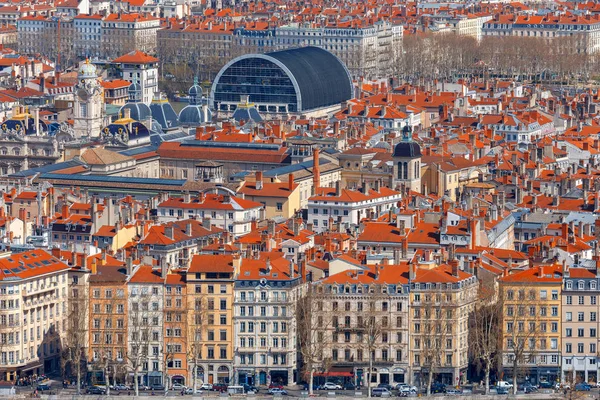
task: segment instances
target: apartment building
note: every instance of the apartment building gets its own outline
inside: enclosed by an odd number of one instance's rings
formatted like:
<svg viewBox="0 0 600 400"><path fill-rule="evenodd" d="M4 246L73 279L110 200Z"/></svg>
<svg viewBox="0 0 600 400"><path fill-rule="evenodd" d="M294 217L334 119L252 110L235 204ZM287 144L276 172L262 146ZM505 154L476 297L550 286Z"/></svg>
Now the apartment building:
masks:
<svg viewBox="0 0 600 400"><path fill-rule="evenodd" d="M201 383L233 383L234 368L233 363L234 352L233 311L234 285L234 271L239 265L240 259L231 255L206 255L202 254L194 256L186 275L189 314L190 334L188 342L188 352L191 356L191 365Z"/></svg>
<svg viewBox="0 0 600 400"><path fill-rule="evenodd" d="M369 367L371 360L374 368L371 373L370 385L406 383L411 381L411 372L409 346L409 296L408 265L396 265L355 266L355 269L342 270L315 284L315 299L316 321L314 325L318 331L317 335L326 343L324 357L331 359L331 367L324 375L346 376L345 380L357 385L365 386L369 385ZM368 339L372 334L374 341Z"/></svg>
<svg viewBox="0 0 600 400"><path fill-rule="evenodd" d="M128 349L128 334L127 330L129 298L126 269L122 263L114 259L108 259L105 254L99 258L95 258L90 261L89 294L89 352L88 359L91 365L92 374L91 379L92 383L103 383L117 375L122 374L127 362L126 356Z"/></svg>
<svg viewBox="0 0 600 400"><path fill-rule="evenodd" d="M583 268L571 268L565 270L563 280L561 295L562 311L561 315L562 323L561 329L562 343L561 381L566 382L576 383L583 382L597 382L598 376L598 314L600 310L597 301L600 294L599 281L596 270L591 270Z"/></svg>
<svg viewBox="0 0 600 400"><path fill-rule="evenodd" d="M568 42L577 53L594 54L600 50L600 15L578 15L567 12L563 14L551 13L544 15L534 15L498 14L492 19L483 24L482 30L483 36L512 36L542 38L550 41L558 39Z"/></svg>
<svg viewBox="0 0 600 400"><path fill-rule="evenodd" d="M67 328L68 308L68 276L69 266L43 250L33 250L0 259L0 292L1 296L0 305L0 371L3 381L13 381L22 376L46 374L61 371L61 341Z"/></svg>
<svg viewBox="0 0 600 400"><path fill-rule="evenodd" d="M563 273L562 266L556 265L538 265L531 268L510 274L506 273L498 280L500 297L503 302L503 322L502 326L503 342L503 352L502 365L507 377L526 373L533 384L543 381L554 382L561 377L560 357L561 353L561 290L563 282Z"/></svg>
<svg viewBox="0 0 600 400"><path fill-rule="evenodd" d="M467 378L466 374L469 363L469 316L478 300L479 283L476 277L470 273L459 269L459 261L451 260L449 264L438 264L432 261L421 262L417 265L411 264L409 273L410 285L410 335L412 342L410 346L413 376L412 384L426 384L427 375L433 371L438 381L454 386L464 383Z"/></svg>
<svg viewBox="0 0 600 400"><path fill-rule="evenodd" d="M177 383L192 387L192 382L189 375L192 369L188 369L188 340L189 336L188 321L188 295L186 279L186 272L179 270L170 272L166 277L165 285L164 310L164 329L163 333L164 337L164 349L163 351L166 364L165 375L169 381L169 385Z"/></svg>
<svg viewBox="0 0 600 400"><path fill-rule="evenodd" d="M101 52L105 58L115 58L127 53L137 50L146 53L156 53L156 36L157 32L160 28L160 19L155 17L132 13L128 14L108 14L103 20L102 29L102 48Z"/></svg>
<svg viewBox="0 0 600 400"><path fill-rule="evenodd" d="M169 267L180 268L188 268L193 256L210 243L219 239L223 233L223 230L212 225L210 218L205 218L201 221L192 219L170 222L159 225L150 226L139 241L137 247L139 254L145 254L155 259L159 264L164 260Z"/></svg>
<svg viewBox="0 0 600 400"><path fill-rule="evenodd" d="M122 72L123 79L133 83L138 83L141 89L141 101L149 106L155 95L159 92L158 85L158 64L159 60L137 47L133 47L134 50L128 52L114 59L113 63L119 66Z"/></svg>
<svg viewBox="0 0 600 400"><path fill-rule="evenodd" d="M206 193L200 192L197 197L193 198L188 195L177 198L175 197L163 198L158 205L157 210L159 221L164 222L175 221L183 217L203 219L204 218L210 218L210 223L218 228L223 229L237 237L251 231L253 222L262 218L264 208L262 204L233 195L228 190L223 193Z"/></svg>
<svg viewBox="0 0 600 400"><path fill-rule="evenodd" d="M330 227L331 222L339 223L347 229L358 225L363 218L373 218L386 213L395 206L402 198L401 193L380 185L378 180L371 190L369 183L364 183L361 191L346 189L342 189L338 180L335 188L318 188L314 196L308 198L308 217L313 227L314 231L319 232L327 231Z"/></svg>
<svg viewBox="0 0 600 400"><path fill-rule="evenodd" d="M242 259L236 274L234 303L235 357L236 383L242 384L267 385L274 383L285 385L293 385L300 380L297 361L295 305L303 287L298 266L282 257L281 253L261 253L258 257Z"/></svg>
<svg viewBox="0 0 600 400"><path fill-rule="evenodd" d="M164 373L166 365L163 330L164 324L164 283L167 269L164 263L160 270L154 270L151 265L140 265L134 266L129 258L126 263L128 280L127 285L128 300L127 331L128 371L138 369L138 384L153 385L165 385L169 382L163 382ZM128 374L133 378L133 373Z"/></svg>

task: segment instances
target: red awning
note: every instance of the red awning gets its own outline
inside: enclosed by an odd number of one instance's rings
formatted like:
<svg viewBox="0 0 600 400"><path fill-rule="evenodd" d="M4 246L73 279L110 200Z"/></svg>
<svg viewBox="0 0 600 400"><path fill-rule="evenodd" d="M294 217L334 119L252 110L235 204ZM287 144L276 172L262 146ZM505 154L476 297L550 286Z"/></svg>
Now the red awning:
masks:
<svg viewBox="0 0 600 400"><path fill-rule="evenodd" d="M349 372L335 371L331 371L329 372L319 373L315 373L314 376L329 376L348 377L352 377L353 375L353 373Z"/></svg>

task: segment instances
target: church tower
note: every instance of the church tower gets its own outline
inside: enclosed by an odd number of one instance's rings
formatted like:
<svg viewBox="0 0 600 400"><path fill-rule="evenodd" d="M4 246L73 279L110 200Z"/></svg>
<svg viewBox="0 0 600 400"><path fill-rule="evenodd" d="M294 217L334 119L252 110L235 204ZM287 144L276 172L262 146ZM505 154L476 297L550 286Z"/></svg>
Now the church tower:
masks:
<svg viewBox="0 0 600 400"><path fill-rule="evenodd" d="M74 110L74 132L76 138L85 137L99 137L103 123L103 115L104 109L102 88L99 82L95 66L87 60L78 70L78 81L74 88L75 97Z"/></svg>
<svg viewBox="0 0 600 400"><path fill-rule="evenodd" d="M403 136L401 141L396 144L392 157L393 161L393 175L392 179L394 189L403 186L408 188L412 191L421 193L421 150L419 144L412 140L412 133L410 127L405 126L403 130Z"/></svg>

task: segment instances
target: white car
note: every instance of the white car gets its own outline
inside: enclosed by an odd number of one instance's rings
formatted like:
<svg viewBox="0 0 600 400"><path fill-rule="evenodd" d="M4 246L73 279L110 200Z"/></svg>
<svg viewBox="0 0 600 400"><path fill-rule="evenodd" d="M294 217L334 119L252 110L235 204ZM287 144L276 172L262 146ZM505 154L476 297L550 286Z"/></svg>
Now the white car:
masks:
<svg viewBox="0 0 600 400"><path fill-rule="evenodd" d="M498 381L496 385L496 387L504 388L509 389L513 388L514 385L513 384L506 381Z"/></svg>
<svg viewBox="0 0 600 400"><path fill-rule="evenodd" d="M209 383L204 383L200 386L199 390L212 391L213 389L213 385Z"/></svg>
<svg viewBox="0 0 600 400"><path fill-rule="evenodd" d="M342 390L342 386L333 382L327 382L322 385L322 389L325 390Z"/></svg>
<svg viewBox="0 0 600 400"><path fill-rule="evenodd" d="M187 387L179 383L173 383L171 389L174 390L183 390Z"/></svg>
<svg viewBox="0 0 600 400"><path fill-rule="evenodd" d="M414 386L409 385L405 383L398 383L395 388L401 393L417 393L418 389Z"/></svg>

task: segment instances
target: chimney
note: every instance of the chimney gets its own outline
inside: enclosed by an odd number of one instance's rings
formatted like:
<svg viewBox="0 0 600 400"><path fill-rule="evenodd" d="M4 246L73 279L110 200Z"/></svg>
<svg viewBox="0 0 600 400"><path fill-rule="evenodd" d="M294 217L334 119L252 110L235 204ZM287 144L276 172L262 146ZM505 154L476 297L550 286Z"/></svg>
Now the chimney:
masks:
<svg viewBox="0 0 600 400"><path fill-rule="evenodd" d="M474 218L469 221L470 226L471 240L471 249L476 249L478 245L478 229L479 221L475 218Z"/></svg>
<svg viewBox="0 0 600 400"><path fill-rule="evenodd" d="M459 276L459 264L458 260L454 259L453 259L450 263L452 270L452 276L456 277L457 279Z"/></svg>
<svg viewBox="0 0 600 400"><path fill-rule="evenodd" d="M161 278L165 278L167 274L168 270L167 262L165 257L162 257L160 260L161 274Z"/></svg>
<svg viewBox="0 0 600 400"><path fill-rule="evenodd" d="M270 274L271 270L271 265L270 258L267 258L265 264L266 273L269 274Z"/></svg>
<svg viewBox="0 0 600 400"><path fill-rule="evenodd" d="M186 235L191 237L192 235L192 223L190 222L188 222L186 226Z"/></svg>
<svg viewBox="0 0 600 400"><path fill-rule="evenodd" d="M412 263L410 263L409 266L409 281L414 281L416 278L416 266Z"/></svg>
<svg viewBox="0 0 600 400"><path fill-rule="evenodd" d="M133 268L133 261L131 257L127 257L126 262L126 271L128 276L130 277L132 276Z"/></svg>
<svg viewBox="0 0 600 400"><path fill-rule="evenodd" d="M313 152L313 190L316 194L316 190L320 187L320 175L319 156L320 150L316 147Z"/></svg>
<svg viewBox="0 0 600 400"><path fill-rule="evenodd" d="M292 192L294 188L294 177L293 173L290 173L288 176L288 188L289 192Z"/></svg>
<svg viewBox="0 0 600 400"><path fill-rule="evenodd" d="M289 275L291 279L294 279L295 277L295 267L294 262L295 261L291 260L289 262Z"/></svg>
<svg viewBox="0 0 600 400"><path fill-rule="evenodd" d="M206 230L211 230L212 228L211 219L207 217L204 217L202 220L202 224L203 228L208 229Z"/></svg>
<svg viewBox="0 0 600 400"><path fill-rule="evenodd" d="M165 226L164 231L165 237L166 235L169 239L174 240L173 227L171 226Z"/></svg>
<svg viewBox="0 0 600 400"><path fill-rule="evenodd" d="M263 172L261 171L256 171L255 178L256 182L255 186L257 191L258 190L262 190L263 188Z"/></svg>
<svg viewBox="0 0 600 400"><path fill-rule="evenodd" d="M91 274L96 275L97 273L97 258L95 257L93 257L91 263Z"/></svg>
<svg viewBox="0 0 600 400"><path fill-rule="evenodd" d="M62 209L62 215L63 219L68 219L70 215L69 212L69 206L67 204L63 204Z"/></svg>

